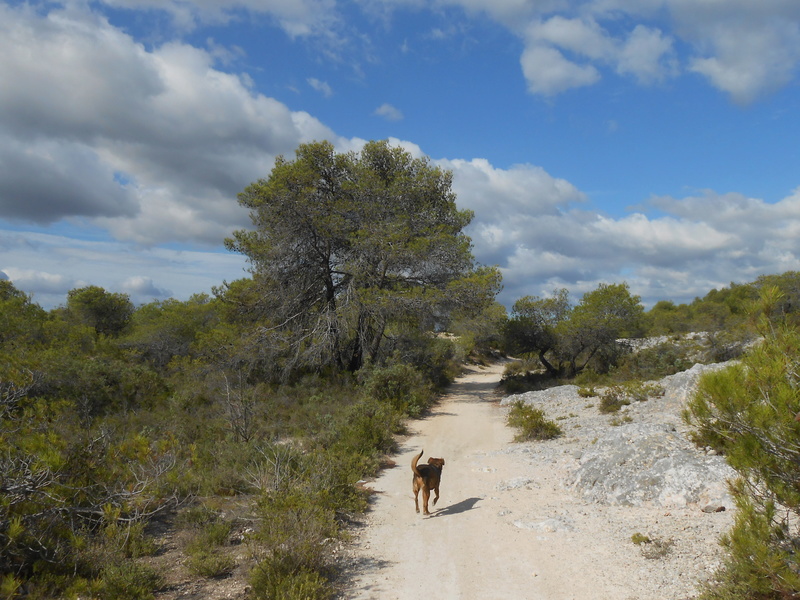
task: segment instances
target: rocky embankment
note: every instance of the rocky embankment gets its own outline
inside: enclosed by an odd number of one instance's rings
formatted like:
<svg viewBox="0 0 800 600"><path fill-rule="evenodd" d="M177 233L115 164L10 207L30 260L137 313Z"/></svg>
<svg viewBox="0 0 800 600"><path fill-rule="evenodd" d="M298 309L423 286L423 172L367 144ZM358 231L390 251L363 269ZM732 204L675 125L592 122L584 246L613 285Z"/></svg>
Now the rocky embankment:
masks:
<svg viewBox="0 0 800 600"><path fill-rule="evenodd" d="M542 471L559 474L559 484L584 504L583 512L593 516L594 527L604 528L603 535L627 541L639 533L642 551L649 559L649 576L663 579L663 598L687 598L695 595L697 582L708 579L720 564L722 556L717 540L731 525L734 506L725 482L735 474L722 457L707 449L697 448L688 438L689 430L680 415L702 372L723 368L726 364L698 365L689 370L657 381L664 391L663 395L632 403L613 415L599 412L600 397L580 397L577 386L570 385L509 396L500 403L505 406L520 400L543 410L547 418L559 423L565 434L554 440L515 445L508 451L528 454L531 472ZM569 530L574 527L573 518L565 514L539 523L514 523L519 527L544 530Z"/></svg>

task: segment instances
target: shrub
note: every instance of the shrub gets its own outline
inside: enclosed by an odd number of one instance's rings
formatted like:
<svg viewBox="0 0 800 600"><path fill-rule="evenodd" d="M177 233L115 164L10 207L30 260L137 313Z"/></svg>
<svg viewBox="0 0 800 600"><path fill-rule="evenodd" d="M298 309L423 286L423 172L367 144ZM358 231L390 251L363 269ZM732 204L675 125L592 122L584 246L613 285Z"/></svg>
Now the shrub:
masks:
<svg viewBox="0 0 800 600"><path fill-rule="evenodd" d="M547 440L560 436L563 432L559 426L555 423L546 419L543 411L533 407L521 401L518 401L513 403L507 417L507 424L520 430L514 440L518 441L539 440Z"/></svg>
<svg viewBox="0 0 800 600"><path fill-rule="evenodd" d="M124 561L117 564L109 565L104 569L101 577L103 584L103 599L108 600L149 600L154 598L153 592L163 586L164 582L163 576L149 566L131 561Z"/></svg>
<svg viewBox="0 0 800 600"><path fill-rule="evenodd" d="M640 545L646 543L650 543L652 540L646 535L637 532L632 535L631 540L635 545Z"/></svg>
<svg viewBox="0 0 800 600"><path fill-rule="evenodd" d="M623 389L626 395L632 400L642 402L647 400L650 398L663 396L665 392L664 388L659 384L651 382L652 383L646 383L637 380L633 380L623 384Z"/></svg>
<svg viewBox="0 0 800 600"><path fill-rule="evenodd" d="M664 343L627 354L613 372L613 376L618 382L632 379L659 379L688 369L697 362L698 349L693 345L673 341Z"/></svg>
<svg viewBox="0 0 800 600"><path fill-rule="evenodd" d="M624 389L620 386L612 386L604 391L601 397L599 411L604 414L616 413L620 410L622 406L629 405L630 401L627 396Z"/></svg>
<svg viewBox="0 0 800 600"><path fill-rule="evenodd" d="M615 417L611 419L610 424L612 426L621 426L633 422L632 416L626 414L626 415Z"/></svg>
<svg viewBox="0 0 800 600"><path fill-rule="evenodd" d="M367 396L376 400L387 403L396 411L416 418L434 401L435 395L431 385L427 383L420 372L409 364L398 362L388 366L374 368L362 375L363 386Z"/></svg>
<svg viewBox="0 0 800 600"><path fill-rule="evenodd" d="M323 573L329 571L330 555L327 550L326 541L338 537L339 531L334 509L326 506L325 495L320 492L314 493L309 490L295 489L282 492L266 494L259 500L258 511L264 523L256 535L257 540L263 543L266 549L273 553L280 551L282 556L281 564L285 566L289 564L293 565L293 571L305 570Z"/></svg>
<svg viewBox="0 0 800 600"><path fill-rule="evenodd" d="M233 525L229 522L216 519L205 523L196 530L187 543L187 552L192 553L202 551L207 549L226 545Z"/></svg>
<svg viewBox="0 0 800 600"><path fill-rule="evenodd" d="M293 558L277 550L267 558L259 563L251 572L249 579L254 600L327 600L333 596L333 589L323 576L313 570L297 564Z"/></svg>
<svg viewBox="0 0 800 600"><path fill-rule="evenodd" d="M765 340L749 352L738 365L704 375L684 414L685 419L699 430L696 438L723 451L729 464L739 473L739 480L730 487L738 508L734 526L723 542L728 554L724 567L704 593L705 600L751 599L756 600L792 598L800 587L800 557L797 553L797 541L800 537L797 524L800 513L800 446L796 443L800 433L800 422L794 419L797 412L797 390L800 383L800 330L771 320L775 306L782 299L775 291L767 289L762 292L759 308L761 312L760 330Z"/></svg>
<svg viewBox="0 0 800 600"><path fill-rule="evenodd" d="M229 575L234 569L236 564L234 558L224 553L221 548L227 545L233 523L219 519L219 514L202 504L183 512L179 521L189 524L194 524L197 528L185 547L187 558L185 562L186 567L193 573L200 576L211 578Z"/></svg>
<svg viewBox="0 0 800 600"><path fill-rule="evenodd" d="M634 380L621 385L612 386L606 389L602 395L599 409L601 413L607 414L619 412L622 406L630 405L632 401L645 401L652 397L663 395L664 391L663 387L658 384L652 383L644 383L640 381Z"/></svg>
<svg viewBox="0 0 800 600"><path fill-rule="evenodd" d="M193 551L188 557L185 562L186 567L193 573L202 577L213 578L226 576L232 573L236 565L235 559L231 556L225 554L217 550L211 549Z"/></svg>

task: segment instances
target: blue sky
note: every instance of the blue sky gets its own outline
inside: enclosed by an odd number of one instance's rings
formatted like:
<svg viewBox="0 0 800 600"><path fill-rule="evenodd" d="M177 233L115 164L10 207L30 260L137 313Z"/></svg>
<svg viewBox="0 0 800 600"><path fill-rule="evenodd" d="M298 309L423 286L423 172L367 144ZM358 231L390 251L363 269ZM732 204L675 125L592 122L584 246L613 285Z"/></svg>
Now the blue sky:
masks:
<svg viewBox="0 0 800 600"><path fill-rule="evenodd" d="M267 176L277 154L291 156L300 143L328 138L340 151L358 150L367 139L387 139L452 171L459 204L476 212L469 232L478 262L500 266L504 275L503 303L565 287L576 297L602 283L626 282L648 305L660 299L689 301L713 288L755 279L758 275L800 269L800 4L795 0L136 0L16 1L0 2L0 273L47 308L63 304L68 290L90 284L129 294L136 303L171 297L184 298L246 275L244 258L223 250L222 239L250 222L235 197L250 181Z"/></svg>

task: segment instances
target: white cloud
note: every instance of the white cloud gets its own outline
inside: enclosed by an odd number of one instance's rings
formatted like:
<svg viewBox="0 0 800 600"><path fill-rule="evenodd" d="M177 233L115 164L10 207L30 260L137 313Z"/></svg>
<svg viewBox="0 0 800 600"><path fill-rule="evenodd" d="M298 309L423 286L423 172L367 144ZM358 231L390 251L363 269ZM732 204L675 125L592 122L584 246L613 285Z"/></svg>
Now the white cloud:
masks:
<svg viewBox="0 0 800 600"><path fill-rule="evenodd" d="M150 277L142 276L131 276L123 281L120 285L121 289L126 293L139 297L150 296L155 299L165 299L170 297L174 294L170 290L159 288Z"/></svg>
<svg viewBox="0 0 800 600"><path fill-rule="evenodd" d="M180 241L218 245L231 230L247 224L246 213L236 205L236 194L252 181L267 174L276 155L293 151L300 143L320 139L338 140L331 130L307 113L290 111L284 104L253 91L249 78L216 70L212 54L176 41L148 50L95 14L67 9L41 15L28 8L0 7L0 80L16 82L0 89L0 216L46 223L70 216L93 220L125 239L147 244Z"/></svg>
<svg viewBox="0 0 800 600"><path fill-rule="evenodd" d="M615 52L614 41L610 38L608 33L603 30L594 19L566 18L562 16L554 16L545 21L535 22L527 29L527 37L532 43L537 44L545 43L573 53L582 55L595 60L608 60Z"/></svg>
<svg viewBox="0 0 800 600"><path fill-rule="evenodd" d="M63 295L69 290L84 285L84 282L67 277L63 275L46 272L9 267L6 268L8 279L19 289L23 289L37 296L54 294Z"/></svg>
<svg viewBox="0 0 800 600"><path fill-rule="evenodd" d="M63 304L68 290L89 285L97 285L109 291L128 293L136 305L169 296L187 300L194 293L210 292L212 287L246 276L246 262L243 256L229 252L178 250L163 248L146 248L127 243L78 239L61 235L6 231L0 230L0 270L6 273L17 288L33 294L35 301L48 309Z"/></svg>
<svg viewBox="0 0 800 600"><path fill-rule="evenodd" d="M711 191L701 196L678 199L666 197L654 198L637 212L617 219L599 214L587 207L585 195L568 182L553 177L539 167L524 165L499 170L484 159L435 161L454 173L453 189L457 192L459 205L475 211L475 219L467 231L473 240L475 255L481 263L499 265L504 275L504 290L499 298L508 305L524 294L544 295L555 287L566 287L578 296L603 282L628 280L633 290L651 304L661 299L689 301L713 288L727 285L732 281L753 281L758 275L800 269L800 189L779 202L770 203L736 194L717 194ZM655 209L664 216L648 217L648 210Z"/></svg>
<svg viewBox="0 0 800 600"><path fill-rule="evenodd" d="M608 67L618 74L634 76L642 84L657 83L686 71L699 74L738 103L745 104L786 85L796 77L800 60L800 3L795 0L592 0L581 2L558 0L531 2L524 0L437 0L438 7L460 7L472 15L486 15L520 37L526 45L520 61L531 93L552 96L573 88L591 85L600 80L600 69ZM385 5L424 5L413 0L384 0ZM675 40L681 40L687 48L678 55Z"/></svg>
<svg viewBox="0 0 800 600"><path fill-rule="evenodd" d="M306 81L313 89L320 93L325 97L329 97L333 95L333 91L331 87L327 82L321 81L315 78L310 78Z"/></svg>
<svg viewBox="0 0 800 600"><path fill-rule="evenodd" d="M574 88L591 85L600 80L600 74L594 66L588 64L579 65L567 59L560 51L548 46L529 46L524 51L520 60L524 75L531 93L552 96Z"/></svg>
<svg viewBox="0 0 800 600"><path fill-rule="evenodd" d="M390 104L384 103L374 111L374 115L380 116L390 121L398 121L403 119L404 117L403 113L398 109Z"/></svg>
<svg viewBox="0 0 800 600"><path fill-rule="evenodd" d="M660 82L670 77L676 76L679 70L678 63L673 51L673 40L657 29L652 29L642 25L637 25L619 49L616 58L616 71L622 75L631 74L643 83L649 83Z"/></svg>

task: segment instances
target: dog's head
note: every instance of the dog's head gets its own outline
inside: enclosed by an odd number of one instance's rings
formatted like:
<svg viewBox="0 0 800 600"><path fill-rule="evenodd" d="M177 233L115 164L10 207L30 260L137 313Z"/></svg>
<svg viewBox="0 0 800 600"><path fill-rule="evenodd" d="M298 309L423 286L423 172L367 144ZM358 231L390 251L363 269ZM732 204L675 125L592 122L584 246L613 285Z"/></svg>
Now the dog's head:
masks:
<svg viewBox="0 0 800 600"><path fill-rule="evenodd" d="M445 464L445 460L442 458L429 458L427 462L428 464L436 467L440 470L442 469Z"/></svg>

